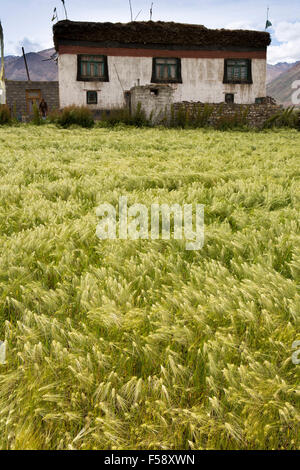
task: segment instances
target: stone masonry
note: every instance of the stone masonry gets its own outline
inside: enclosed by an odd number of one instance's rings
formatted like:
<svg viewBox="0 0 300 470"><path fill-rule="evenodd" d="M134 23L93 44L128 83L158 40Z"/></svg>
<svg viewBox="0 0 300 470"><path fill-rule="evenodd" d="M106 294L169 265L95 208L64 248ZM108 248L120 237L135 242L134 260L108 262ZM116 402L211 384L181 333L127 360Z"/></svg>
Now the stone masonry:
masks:
<svg viewBox="0 0 300 470"><path fill-rule="evenodd" d="M282 109L281 106L276 105L275 101L269 98L261 98L259 103L247 104L230 104L224 103L207 104L200 102L174 102L174 88L170 85L156 85L136 86L130 90L130 107L133 112L136 110L139 103L149 119L155 124L168 124L176 114L184 112L191 117L203 112L205 110L208 114L207 124L213 126L219 125L220 121L238 119L244 120L248 126L256 128L261 128L266 120Z"/></svg>
<svg viewBox="0 0 300 470"><path fill-rule="evenodd" d="M260 104L228 104L224 103L216 104L209 104L190 102L186 102L174 103L172 113L176 115L179 110L183 110L191 115L195 114L199 110L203 112L205 105L209 115L207 125L216 126L222 120L230 120L236 117L241 120L245 119L245 123L249 126L255 128L261 128L267 119L268 119L282 109L282 107L266 100L266 101ZM171 110L168 115L170 120Z"/></svg>
<svg viewBox="0 0 300 470"><path fill-rule="evenodd" d="M133 112L137 109L139 103L146 114L147 118L153 120L151 121L155 123L159 123L163 118L170 108L170 104L173 103L173 98L174 90L171 85L164 85L156 84L154 85L138 86L131 88L130 93L130 107Z"/></svg>
<svg viewBox="0 0 300 470"><path fill-rule="evenodd" d="M14 81L6 80L6 101L8 105L12 112L16 111L17 117L24 118L28 117L28 108L26 100L26 96L28 91L33 90L40 90L40 95L47 102L49 111L59 108L59 89L58 82L50 81L52 82L44 81L31 82L25 81Z"/></svg>

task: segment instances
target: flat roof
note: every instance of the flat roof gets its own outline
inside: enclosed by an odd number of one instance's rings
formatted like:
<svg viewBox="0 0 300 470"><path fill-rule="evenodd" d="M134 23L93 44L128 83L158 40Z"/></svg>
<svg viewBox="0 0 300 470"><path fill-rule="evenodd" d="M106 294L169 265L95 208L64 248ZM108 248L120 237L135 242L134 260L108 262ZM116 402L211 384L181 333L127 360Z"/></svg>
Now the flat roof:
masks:
<svg viewBox="0 0 300 470"><path fill-rule="evenodd" d="M108 46L117 45L128 45L140 47L147 47L147 45L156 45L161 47L172 46L182 47L187 46L191 48L208 49L246 48L261 49L265 49L271 42L271 38L269 33L264 31L244 30L209 29L202 25L187 24L170 22L157 21L121 23L113 23L77 22L66 20L57 22L53 27L55 49L58 50L59 44L73 44L77 42L86 43L97 43Z"/></svg>

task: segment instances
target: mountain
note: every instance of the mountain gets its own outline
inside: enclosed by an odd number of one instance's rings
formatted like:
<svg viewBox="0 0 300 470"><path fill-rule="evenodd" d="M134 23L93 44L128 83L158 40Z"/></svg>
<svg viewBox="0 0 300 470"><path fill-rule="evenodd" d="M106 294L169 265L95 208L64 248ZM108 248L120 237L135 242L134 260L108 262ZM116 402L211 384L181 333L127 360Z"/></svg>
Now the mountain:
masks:
<svg viewBox="0 0 300 470"><path fill-rule="evenodd" d="M272 97L276 99L278 103L288 106L292 105L292 95L294 91L292 87L293 82L300 79L300 60L292 65L288 70L282 73L276 78L267 85L267 95Z"/></svg>
<svg viewBox="0 0 300 470"><path fill-rule="evenodd" d="M267 65L267 83L269 83L276 79L279 75L286 72L296 64L294 63L281 62L274 65L268 64Z"/></svg>
<svg viewBox="0 0 300 470"><path fill-rule="evenodd" d="M31 52L26 55L27 62L31 81L54 81L58 80L58 68L55 61L51 60L51 56L55 53L55 49L48 49L37 53ZM27 81L27 76L23 56L7 56L5 59L5 75L8 80Z"/></svg>

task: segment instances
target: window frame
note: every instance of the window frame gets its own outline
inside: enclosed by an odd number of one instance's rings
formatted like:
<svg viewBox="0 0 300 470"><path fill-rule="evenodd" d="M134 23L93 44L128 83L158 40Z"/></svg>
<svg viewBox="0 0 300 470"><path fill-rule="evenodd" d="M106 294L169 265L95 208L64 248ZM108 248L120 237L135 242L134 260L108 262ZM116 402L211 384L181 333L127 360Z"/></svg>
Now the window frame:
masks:
<svg viewBox="0 0 300 470"><path fill-rule="evenodd" d="M164 84L173 83L182 83L181 64L181 58L173 57L153 57L152 62L152 74L151 83L166 83ZM176 67L177 75L176 79L161 79L157 78L156 73L156 61L159 60L164 60L162 59L169 60L176 60Z"/></svg>
<svg viewBox="0 0 300 470"><path fill-rule="evenodd" d="M86 95L86 101L87 105L97 105L98 103L98 92L95 90L87 90ZM89 94L92 93L96 95L96 102L90 103L89 100Z"/></svg>
<svg viewBox="0 0 300 470"><path fill-rule="evenodd" d="M77 57L77 81L92 82L109 82L108 64L107 57L106 55L92 54L78 54ZM104 76L102 77L90 77L82 76L81 73L81 67L82 57L87 57L85 56L90 56L103 59L104 69Z"/></svg>
<svg viewBox="0 0 300 470"><path fill-rule="evenodd" d="M250 59L243 59L241 58L237 59L233 58L231 60L230 58L224 60L224 76L223 83L228 84L253 84L252 73L252 60ZM228 78L228 62L231 62L229 61L242 62L240 61L247 62L247 79L243 80L233 80Z"/></svg>

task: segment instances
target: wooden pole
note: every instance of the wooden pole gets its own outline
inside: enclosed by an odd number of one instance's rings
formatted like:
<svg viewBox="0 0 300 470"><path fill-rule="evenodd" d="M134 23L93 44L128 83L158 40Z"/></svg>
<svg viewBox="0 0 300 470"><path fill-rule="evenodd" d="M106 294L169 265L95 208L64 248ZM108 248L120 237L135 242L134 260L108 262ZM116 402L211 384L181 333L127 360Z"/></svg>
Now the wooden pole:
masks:
<svg viewBox="0 0 300 470"><path fill-rule="evenodd" d="M1 55L0 60L1 58L0 69L0 80L5 80L5 76L4 59L4 35L2 25L0 20L0 51Z"/></svg>
<svg viewBox="0 0 300 470"><path fill-rule="evenodd" d="M129 0L130 11L131 15L131 23L133 20L133 13L131 0Z"/></svg>
<svg viewBox="0 0 300 470"><path fill-rule="evenodd" d="M65 0L62 0L63 6L65 12L66 20L68 20L67 10L65 4Z"/></svg>
<svg viewBox="0 0 300 470"><path fill-rule="evenodd" d="M5 78L5 74L4 53L4 35L2 25L0 20L0 55L1 53L0 62L0 104L6 104L6 93Z"/></svg>
<svg viewBox="0 0 300 470"><path fill-rule="evenodd" d="M25 53L24 47L22 47L22 51L25 64L27 74L28 80L29 81L31 81L30 78L28 67L28 66Z"/></svg>

